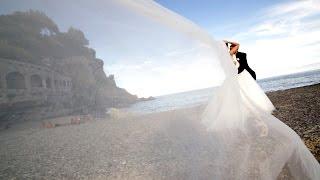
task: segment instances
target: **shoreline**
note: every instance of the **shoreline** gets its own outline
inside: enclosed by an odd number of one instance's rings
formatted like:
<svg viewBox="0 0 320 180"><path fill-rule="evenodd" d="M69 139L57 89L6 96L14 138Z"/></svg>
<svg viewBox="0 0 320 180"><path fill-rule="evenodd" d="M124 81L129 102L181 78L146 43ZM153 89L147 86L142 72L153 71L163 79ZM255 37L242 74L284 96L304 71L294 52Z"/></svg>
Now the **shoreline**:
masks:
<svg viewBox="0 0 320 180"><path fill-rule="evenodd" d="M206 179L210 178L210 161L212 161L215 149L209 147L212 140L198 121L205 105L195 107L141 115L131 114L115 109L109 118L93 119L88 118L86 122L51 128L42 127L40 122L28 124L29 127L21 128L25 123L19 124L20 128L11 128L0 131L0 141L2 145L0 149L0 179L8 179L12 178L23 179L131 179L187 179L191 177ZM297 132L319 161L320 118L320 84L266 93L277 108L274 115ZM50 120L58 123L69 122L70 117L62 117L58 120Z"/></svg>

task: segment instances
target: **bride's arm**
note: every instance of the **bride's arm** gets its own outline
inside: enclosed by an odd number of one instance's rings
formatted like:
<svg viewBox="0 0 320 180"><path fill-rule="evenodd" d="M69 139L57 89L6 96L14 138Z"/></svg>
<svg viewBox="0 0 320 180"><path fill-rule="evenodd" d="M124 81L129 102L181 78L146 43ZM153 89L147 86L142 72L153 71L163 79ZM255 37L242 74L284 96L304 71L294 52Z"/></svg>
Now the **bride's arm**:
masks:
<svg viewBox="0 0 320 180"><path fill-rule="evenodd" d="M231 56L232 55L235 54L238 50L240 45L239 44L239 43L228 41L224 40L225 43L230 43L232 47L229 52Z"/></svg>

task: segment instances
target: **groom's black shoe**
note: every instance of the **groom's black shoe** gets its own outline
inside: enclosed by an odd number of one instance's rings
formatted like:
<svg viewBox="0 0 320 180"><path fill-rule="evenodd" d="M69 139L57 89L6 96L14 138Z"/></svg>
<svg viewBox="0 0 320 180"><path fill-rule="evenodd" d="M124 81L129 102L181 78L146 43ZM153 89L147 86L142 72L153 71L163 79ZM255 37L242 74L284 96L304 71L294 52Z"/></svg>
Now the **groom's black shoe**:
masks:
<svg viewBox="0 0 320 180"><path fill-rule="evenodd" d="M238 68L238 74L239 74L245 69L250 73L252 77L256 80L256 75L254 71L250 68L247 62L246 53L241 52L237 52L236 55L236 57L240 65Z"/></svg>

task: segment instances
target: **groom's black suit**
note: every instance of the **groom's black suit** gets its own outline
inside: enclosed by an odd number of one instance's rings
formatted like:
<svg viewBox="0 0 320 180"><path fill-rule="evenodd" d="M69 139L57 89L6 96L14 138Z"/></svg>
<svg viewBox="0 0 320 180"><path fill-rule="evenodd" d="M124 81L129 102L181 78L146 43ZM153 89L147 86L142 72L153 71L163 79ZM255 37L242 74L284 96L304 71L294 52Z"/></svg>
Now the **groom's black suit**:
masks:
<svg viewBox="0 0 320 180"><path fill-rule="evenodd" d="M256 75L254 71L250 68L247 62L246 53L241 52L237 52L236 55L236 57L240 65L238 68L238 74L239 74L245 69L249 72L254 79L256 79Z"/></svg>

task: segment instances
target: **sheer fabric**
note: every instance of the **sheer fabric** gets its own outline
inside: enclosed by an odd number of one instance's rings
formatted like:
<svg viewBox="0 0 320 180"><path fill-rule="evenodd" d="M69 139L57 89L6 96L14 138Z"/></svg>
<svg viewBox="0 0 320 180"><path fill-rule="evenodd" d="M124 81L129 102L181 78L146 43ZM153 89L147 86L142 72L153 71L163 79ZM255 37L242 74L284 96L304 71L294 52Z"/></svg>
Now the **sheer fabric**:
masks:
<svg viewBox="0 0 320 180"><path fill-rule="evenodd" d="M216 172L213 179L261 179L266 180L277 179L283 169L289 172L291 177L295 179L320 179L320 168L319 164L297 134L293 130L271 114L274 109L273 105L265 94L248 72L245 70L238 75L236 80L232 78L226 78L222 84L209 102L202 116L202 122L213 136L217 137L216 143L216 147L221 149L216 155L214 172ZM225 60L233 60L228 57L228 50L221 50L226 53Z"/></svg>
<svg viewBox="0 0 320 180"><path fill-rule="evenodd" d="M274 108L272 104L252 78L245 74L239 76L225 45L222 41L217 41L196 25L188 20L150 0L110 0L105 3L105 13L111 16L105 16L105 21L111 23L113 28L118 28L113 37L113 42L131 50L126 53L130 56L146 56L156 61L168 62L168 66L178 59L187 62L192 59L200 57L211 60L214 79L220 79L219 87L209 102L200 121L209 129L208 136L215 136L216 142L211 148L218 149L212 169L213 174L212 179L260 179L267 180L276 179L284 167L288 168L292 176L296 179L320 179L320 168L318 163L299 137L294 131L276 118L270 114ZM173 50L180 53L173 53L169 56L162 55Z"/></svg>
<svg viewBox="0 0 320 180"><path fill-rule="evenodd" d="M224 76L223 82L208 104L203 114L202 119L203 124L211 131L210 135L215 136L217 140L214 148L220 149L216 155L216 159L212 171L216 173L211 179L264 179L266 180L277 179L282 169L286 167L294 179L320 179L320 167L318 163L299 137L294 131L271 114L274 108L272 104L260 88L246 71L244 74L237 75L237 70L233 63L224 43L215 41L206 33L192 23L160 6L152 1L139 2L139 12L144 16L164 26L199 42L212 53L210 58L220 64L214 68L221 68L224 72L219 76ZM129 7L135 9L137 4ZM148 10L144 10L146 6Z"/></svg>
<svg viewBox="0 0 320 180"><path fill-rule="evenodd" d="M276 179L283 167L288 167L294 179L320 179L320 168L318 163L295 132L272 115L273 105L268 100L255 82L244 74L239 76L225 45L223 42L215 40L207 33L190 21L151 0L127 0L89 1L67 0L62 5L56 1L33 0L29 7L44 7L49 12L53 10L61 13L65 20L71 20L76 27L84 30L85 34L87 28L93 26L97 33L89 36L98 36L100 40L107 39L103 43L116 59L145 59L150 60L157 66L157 62L166 63L168 68L177 62L185 62L186 64L195 59L212 65L212 74L203 76L212 76L212 86L219 86L204 111L201 121L209 131L207 136L214 136L216 140L212 147L217 149L216 157L211 171L215 173L212 179Z"/></svg>

